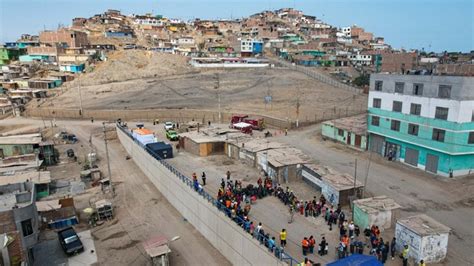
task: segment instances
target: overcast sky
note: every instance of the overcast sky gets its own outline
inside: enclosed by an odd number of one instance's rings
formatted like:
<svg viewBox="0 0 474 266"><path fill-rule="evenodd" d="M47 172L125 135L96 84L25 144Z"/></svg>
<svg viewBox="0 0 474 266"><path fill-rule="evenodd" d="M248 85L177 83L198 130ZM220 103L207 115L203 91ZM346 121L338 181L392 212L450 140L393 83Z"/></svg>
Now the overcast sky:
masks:
<svg viewBox="0 0 474 266"><path fill-rule="evenodd" d="M396 48L415 49L424 49L430 51L466 51L474 50L474 0L314 0L161 0L82 0L78 1L66 0L0 0L0 42L14 41L23 33L35 34L44 29L55 29L60 25L70 25L73 17L89 17L102 12L109 8L121 10L125 14L140 14L151 12L169 17L186 19L201 18L238 18L250 15L264 10L291 7L301 10L306 14L316 16L333 25L340 27L356 24L363 27L377 36L384 36L387 43Z"/></svg>

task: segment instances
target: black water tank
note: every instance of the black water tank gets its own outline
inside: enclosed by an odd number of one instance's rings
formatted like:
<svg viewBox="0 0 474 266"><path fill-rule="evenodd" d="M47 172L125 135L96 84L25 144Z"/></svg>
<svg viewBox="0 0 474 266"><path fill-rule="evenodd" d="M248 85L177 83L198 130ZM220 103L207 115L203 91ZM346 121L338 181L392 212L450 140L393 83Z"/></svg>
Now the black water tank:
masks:
<svg viewBox="0 0 474 266"><path fill-rule="evenodd" d="M152 143L146 144L147 151L148 150L157 155L161 158L164 159L173 158L173 150L171 145L163 142L154 142L156 143Z"/></svg>

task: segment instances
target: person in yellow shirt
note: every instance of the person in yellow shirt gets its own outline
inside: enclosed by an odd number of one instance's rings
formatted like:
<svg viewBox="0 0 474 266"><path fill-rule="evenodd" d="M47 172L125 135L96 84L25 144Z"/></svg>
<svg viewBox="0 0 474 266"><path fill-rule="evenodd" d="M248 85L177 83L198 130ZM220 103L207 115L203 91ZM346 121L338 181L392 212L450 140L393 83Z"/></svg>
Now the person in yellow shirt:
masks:
<svg viewBox="0 0 474 266"><path fill-rule="evenodd" d="M425 264L424 260L421 260L419 264L419 266L426 266L426 262Z"/></svg>
<svg viewBox="0 0 474 266"><path fill-rule="evenodd" d="M280 242L282 248L283 246L283 249L286 245L287 234L286 229L282 229L282 231L280 233Z"/></svg>
<svg viewBox="0 0 474 266"><path fill-rule="evenodd" d="M408 259L409 249L408 245L405 245L403 250L402 252L403 266L408 266Z"/></svg>

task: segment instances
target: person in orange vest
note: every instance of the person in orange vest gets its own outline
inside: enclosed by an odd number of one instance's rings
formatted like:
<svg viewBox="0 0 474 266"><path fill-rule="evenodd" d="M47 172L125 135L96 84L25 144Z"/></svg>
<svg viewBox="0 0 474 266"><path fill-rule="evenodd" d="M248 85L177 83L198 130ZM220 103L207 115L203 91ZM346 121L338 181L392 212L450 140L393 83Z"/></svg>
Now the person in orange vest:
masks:
<svg viewBox="0 0 474 266"><path fill-rule="evenodd" d="M311 235L308 240L309 244L309 253L312 254L314 253L315 241L314 237Z"/></svg>
<svg viewBox="0 0 474 266"><path fill-rule="evenodd" d="M344 243L344 254L347 254L347 248L348 250L350 240L348 236L346 235L348 234L346 234L342 237L341 242Z"/></svg>
<svg viewBox="0 0 474 266"><path fill-rule="evenodd" d="M304 237L303 241L302 239L302 248L303 256L306 256L308 252L309 245L309 241L308 241L307 237Z"/></svg>

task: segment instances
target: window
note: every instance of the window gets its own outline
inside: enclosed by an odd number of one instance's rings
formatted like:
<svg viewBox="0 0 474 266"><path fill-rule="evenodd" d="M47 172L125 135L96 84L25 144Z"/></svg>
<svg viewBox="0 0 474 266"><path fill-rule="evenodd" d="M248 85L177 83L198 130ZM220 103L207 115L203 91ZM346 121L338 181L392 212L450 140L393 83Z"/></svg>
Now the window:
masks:
<svg viewBox="0 0 474 266"><path fill-rule="evenodd" d="M405 83L401 82L396 82L395 85L395 93L399 93L403 94L404 90Z"/></svg>
<svg viewBox="0 0 474 266"><path fill-rule="evenodd" d="M25 236L25 237L30 235L33 234L33 229L31 219L29 219L21 222L22 232L23 232L23 236Z"/></svg>
<svg viewBox="0 0 474 266"><path fill-rule="evenodd" d="M371 124L374 126L379 126L380 124L380 117L376 116L372 116Z"/></svg>
<svg viewBox="0 0 474 266"><path fill-rule="evenodd" d="M421 111L421 104L417 104L413 103L412 102L410 110L410 114L415 115L420 115Z"/></svg>
<svg viewBox="0 0 474 266"><path fill-rule="evenodd" d="M438 119L447 120L448 116L449 108L440 107L436 107L435 118Z"/></svg>
<svg viewBox="0 0 474 266"><path fill-rule="evenodd" d="M473 110L471 118L471 122L474 122L474 112Z"/></svg>
<svg viewBox="0 0 474 266"><path fill-rule="evenodd" d="M338 135L340 136L344 136L344 131L342 129L338 129Z"/></svg>
<svg viewBox="0 0 474 266"><path fill-rule="evenodd" d="M438 93L438 97L441 98L450 98L451 94L451 86L447 85L440 85L439 88Z"/></svg>
<svg viewBox="0 0 474 266"><path fill-rule="evenodd" d="M392 111L397 112L401 112L402 110L402 102L400 101L393 101Z"/></svg>
<svg viewBox="0 0 474 266"><path fill-rule="evenodd" d="M373 108L381 108L381 99L379 98L374 98L373 101Z"/></svg>
<svg viewBox="0 0 474 266"><path fill-rule="evenodd" d="M413 86L413 95L422 96L423 94L423 84L419 83L414 83Z"/></svg>
<svg viewBox="0 0 474 266"><path fill-rule="evenodd" d="M396 131L400 131L400 121L396 120L392 120L391 123L391 130Z"/></svg>
<svg viewBox="0 0 474 266"><path fill-rule="evenodd" d="M383 83L383 81L378 80L376 81L375 82L375 91L382 91Z"/></svg>
<svg viewBox="0 0 474 266"><path fill-rule="evenodd" d="M433 132L432 139L436 141L443 142L444 142L445 134L445 130L438 129L434 128L436 129L433 129Z"/></svg>
<svg viewBox="0 0 474 266"><path fill-rule="evenodd" d="M408 124L408 134L416 136L418 136L419 125L413 124Z"/></svg>
<svg viewBox="0 0 474 266"><path fill-rule="evenodd" d="M468 144L474 144L474 130L473 132L469 132L468 140Z"/></svg>

